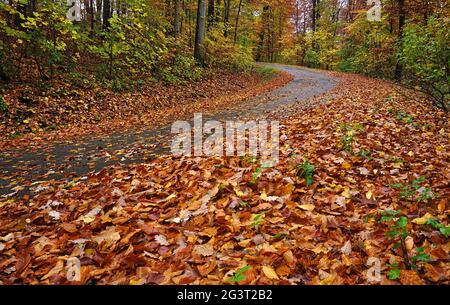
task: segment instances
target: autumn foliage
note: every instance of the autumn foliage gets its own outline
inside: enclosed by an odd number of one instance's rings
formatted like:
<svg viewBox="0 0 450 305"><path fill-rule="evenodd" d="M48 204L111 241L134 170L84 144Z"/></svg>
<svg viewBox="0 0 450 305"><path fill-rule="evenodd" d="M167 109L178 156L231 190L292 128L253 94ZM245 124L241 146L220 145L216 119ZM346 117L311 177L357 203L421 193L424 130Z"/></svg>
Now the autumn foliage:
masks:
<svg viewBox="0 0 450 305"><path fill-rule="evenodd" d="M326 100L322 105L305 109L301 104L273 113L273 117L289 116L283 122L281 159L276 168L262 168L255 158L187 158L161 157L150 163L126 167L116 166L87 176L41 184L35 198L11 199L1 202L0 214L2 270L0 280L4 283L67 283L63 259L74 256L81 256L81 278L78 284L274 284L354 284L371 283L367 277L368 259L373 256L381 260L381 284L401 283L406 284L448 283L449 275L448 177L448 139L446 115L419 101L405 98L405 90L386 83L352 75L342 75L338 87L317 99Z"/></svg>

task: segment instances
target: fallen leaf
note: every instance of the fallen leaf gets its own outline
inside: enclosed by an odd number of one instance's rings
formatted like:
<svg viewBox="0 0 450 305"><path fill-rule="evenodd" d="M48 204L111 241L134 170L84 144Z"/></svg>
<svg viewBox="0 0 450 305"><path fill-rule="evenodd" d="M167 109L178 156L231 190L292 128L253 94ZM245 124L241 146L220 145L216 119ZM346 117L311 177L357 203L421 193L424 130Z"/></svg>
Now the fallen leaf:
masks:
<svg viewBox="0 0 450 305"><path fill-rule="evenodd" d="M279 278L277 274L273 268L269 266L262 266L262 270L266 277L270 279L279 280Z"/></svg>
<svg viewBox="0 0 450 305"><path fill-rule="evenodd" d="M302 205L297 205L299 208L307 211L313 211L315 207L313 204L300 204Z"/></svg>
<svg viewBox="0 0 450 305"><path fill-rule="evenodd" d="M208 244L203 244L205 245L195 245L192 251L198 255L205 256L210 256L214 254L214 250L212 245Z"/></svg>

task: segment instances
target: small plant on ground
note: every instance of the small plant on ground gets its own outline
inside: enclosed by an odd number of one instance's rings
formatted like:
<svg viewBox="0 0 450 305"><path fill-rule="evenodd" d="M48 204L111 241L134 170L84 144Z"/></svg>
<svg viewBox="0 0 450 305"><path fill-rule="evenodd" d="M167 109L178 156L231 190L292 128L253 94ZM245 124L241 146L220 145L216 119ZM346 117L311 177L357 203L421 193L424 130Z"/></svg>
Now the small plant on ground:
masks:
<svg viewBox="0 0 450 305"><path fill-rule="evenodd" d="M340 142L338 145L339 149L351 153L353 153L353 144L356 138L355 135L359 132L363 130L364 130L364 126L360 123L350 123L352 124L342 123L344 124L340 124L339 128L340 130L343 134L341 138Z"/></svg>
<svg viewBox="0 0 450 305"><path fill-rule="evenodd" d="M430 257L429 255L425 253L425 248L423 247L419 247L415 249L416 254L413 256L411 258L412 265L413 269L417 269L417 267L416 263L421 262L426 262L430 261Z"/></svg>
<svg viewBox="0 0 450 305"><path fill-rule="evenodd" d="M393 263L395 264L387 264L387 265L390 269L388 273L388 277L390 280L394 280L400 277L401 271L399 268L398 263Z"/></svg>
<svg viewBox="0 0 450 305"><path fill-rule="evenodd" d="M15 139L20 137L21 136L23 135L19 132L13 132L13 133L9 135L10 140L11 139Z"/></svg>
<svg viewBox="0 0 450 305"><path fill-rule="evenodd" d="M280 240L285 238L285 237L289 235L286 233L280 232L282 233L278 233L272 236L274 237L272 238Z"/></svg>
<svg viewBox="0 0 450 305"><path fill-rule="evenodd" d="M368 160L372 160L373 158L371 157L371 153L373 153L369 150L360 149L356 152L355 150L354 155L360 157L361 157Z"/></svg>
<svg viewBox="0 0 450 305"><path fill-rule="evenodd" d="M244 201L241 200L239 203L242 207L246 207L250 204L248 202Z"/></svg>
<svg viewBox="0 0 450 305"><path fill-rule="evenodd" d="M251 184L255 184L257 181L262 172L262 168L260 167L258 167L252 175L251 181L250 182Z"/></svg>
<svg viewBox="0 0 450 305"><path fill-rule="evenodd" d="M255 164L257 161L258 160L256 156L247 156L245 157L245 161L246 161L252 164Z"/></svg>
<svg viewBox="0 0 450 305"><path fill-rule="evenodd" d="M397 110L396 118L401 121L407 123L412 124L414 121L414 117L408 113L405 112L401 110L399 110L398 112Z"/></svg>
<svg viewBox="0 0 450 305"><path fill-rule="evenodd" d="M408 229L407 231L408 223L408 218L404 216L400 216L400 211L394 211L390 210L381 213L381 217L380 222L389 222L393 221L392 225L388 227L388 231L386 234L387 237L398 241L394 245L394 249L401 247L402 257L403 255L404 264L407 269L411 269L411 266L406 245L406 238L408 235Z"/></svg>
<svg viewBox="0 0 450 305"><path fill-rule="evenodd" d="M306 185L309 186L313 183L313 176L315 172L315 168L313 164L309 161L305 160L301 163L297 164L293 167L295 171L296 176L301 177L299 178L304 178L306 182Z"/></svg>
<svg viewBox="0 0 450 305"><path fill-rule="evenodd" d="M409 184L402 184L400 183L396 184L392 184L391 187L400 191L399 196L402 199L410 200L414 200L418 202L423 202L433 198L434 196L431 187L423 186L425 181L425 177L421 176L414 180Z"/></svg>
<svg viewBox="0 0 450 305"><path fill-rule="evenodd" d="M251 227L256 229L258 230L260 225L264 222L264 214L260 213L258 214L253 214L252 216L252 220Z"/></svg>
<svg viewBox="0 0 450 305"><path fill-rule="evenodd" d="M247 265L239 269L235 272L233 276L231 276L228 280L228 282L233 283L237 283L242 281L246 279L245 275L243 274L247 271L252 267Z"/></svg>
<svg viewBox="0 0 450 305"><path fill-rule="evenodd" d="M446 226L439 222L440 221L434 218L432 218L427 220L426 224L431 226L435 229L437 230L447 238L450 236L450 226Z"/></svg>
<svg viewBox="0 0 450 305"><path fill-rule="evenodd" d="M256 168L252 175L252 177L249 183L253 185L254 183L255 185L258 179L261 175L263 171L264 170L271 167L270 166L269 164L262 164L261 166ZM257 162L257 161L256 157L249 157L248 162L252 163L252 164Z"/></svg>

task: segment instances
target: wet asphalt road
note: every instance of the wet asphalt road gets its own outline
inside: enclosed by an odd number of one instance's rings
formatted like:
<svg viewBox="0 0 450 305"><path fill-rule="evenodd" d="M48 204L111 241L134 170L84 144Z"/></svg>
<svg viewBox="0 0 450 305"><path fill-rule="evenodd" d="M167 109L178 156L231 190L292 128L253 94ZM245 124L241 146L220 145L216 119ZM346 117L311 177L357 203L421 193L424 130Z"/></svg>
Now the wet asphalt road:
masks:
<svg viewBox="0 0 450 305"><path fill-rule="evenodd" d="M19 196L26 194L33 195L33 188L38 187L41 182L56 179L68 178L72 176L82 176L93 171L98 171L108 166L116 164L129 164L146 162L160 155L168 153L171 142L171 124L162 127L146 129L138 131L114 132L107 136L88 136L68 142L54 143L48 147L24 149L14 149L0 152L0 197ZM203 122L207 120L241 120L261 118L279 109L303 102L312 97L326 92L334 87L337 82L334 78L320 72L299 67L274 64L264 64L293 75L294 79L284 86L273 91L239 102L210 115L203 115Z"/></svg>

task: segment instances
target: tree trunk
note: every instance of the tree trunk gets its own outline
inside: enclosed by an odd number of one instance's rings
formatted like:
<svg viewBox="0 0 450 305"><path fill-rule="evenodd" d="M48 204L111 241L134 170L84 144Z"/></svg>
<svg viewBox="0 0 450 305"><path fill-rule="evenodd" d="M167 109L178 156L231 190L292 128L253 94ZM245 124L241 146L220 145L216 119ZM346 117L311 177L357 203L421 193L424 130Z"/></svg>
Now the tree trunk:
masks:
<svg viewBox="0 0 450 305"><path fill-rule="evenodd" d="M405 13L404 0L398 0L399 12L399 30L397 44L400 49L402 45L403 32L403 28L405 23ZM395 80L400 81L402 77L403 71L403 66L401 63L399 59L397 59L395 70Z"/></svg>
<svg viewBox="0 0 450 305"><path fill-rule="evenodd" d="M235 45L237 41L238 27L239 19L241 10L242 0L239 0L238 11L236 17L235 24L234 39L234 43Z"/></svg>
<svg viewBox="0 0 450 305"><path fill-rule="evenodd" d="M181 7L181 0L175 0L175 4L174 19L174 37L176 38L180 35L181 29L181 21L180 17Z"/></svg>
<svg viewBox="0 0 450 305"><path fill-rule="evenodd" d="M197 18L196 27L195 41L194 50L194 56L197 61L200 65L204 63L204 46L203 46L205 35L205 30L206 8L206 0L198 0Z"/></svg>
<svg viewBox="0 0 450 305"><path fill-rule="evenodd" d="M208 7L207 22L208 20L207 27L208 32L213 25L214 25L215 21L215 0L208 0Z"/></svg>
<svg viewBox="0 0 450 305"><path fill-rule="evenodd" d="M228 35L229 26L230 8L231 0L224 0L224 28L225 26L224 33L224 37L227 37Z"/></svg>
<svg viewBox="0 0 450 305"><path fill-rule="evenodd" d="M318 0L312 0L312 29L314 33L316 30L316 15L317 5L316 1Z"/></svg>
<svg viewBox="0 0 450 305"><path fill-rule="evenodd" d="M89 4L90 8L90 35L93 35L94 29L94 0L90 0Z"/></svg>
<svg viewBox="0 0 450 305"><path fill-rule="evenodd" d="M111 11L111 7L110 0L103 0L102 15L103 13L103 30L105 30L105 31L109 29L110 25Z"/></svg>

